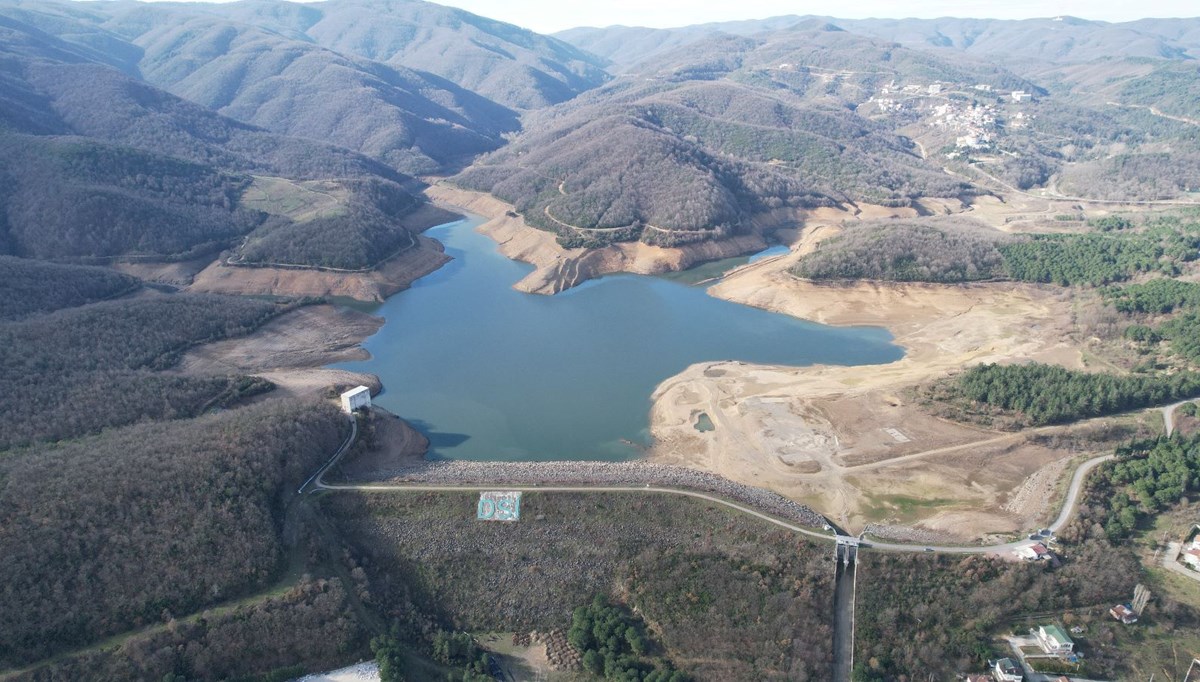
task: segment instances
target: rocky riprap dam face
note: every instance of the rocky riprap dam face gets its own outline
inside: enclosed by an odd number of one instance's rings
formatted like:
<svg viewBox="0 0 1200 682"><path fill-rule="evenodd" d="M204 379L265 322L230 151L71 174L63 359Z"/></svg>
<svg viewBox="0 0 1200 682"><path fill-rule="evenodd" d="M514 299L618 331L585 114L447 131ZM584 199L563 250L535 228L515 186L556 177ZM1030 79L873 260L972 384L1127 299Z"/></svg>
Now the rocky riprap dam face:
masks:
<svg viewBox="0 0 1200 682"><path fill-rule="evenodd" d="M474 231L483 220L476 217L432 229L425 234L441 241L454 260L372 311L387 323L364 344L373 359L337 367L378 374L386 388L375 402L413 423L430 438L433 457L484 460L620 460L638 456L637 445L648 444L649 397L659 383L697 362L727 360L797 366L816 364L858 365L892 362L904 354L884 329L829 327L713 298L702 288L654 277L627 275L606 276L552 297L526 294L510 288L532 268L502 256L491 239Z"/></svg>

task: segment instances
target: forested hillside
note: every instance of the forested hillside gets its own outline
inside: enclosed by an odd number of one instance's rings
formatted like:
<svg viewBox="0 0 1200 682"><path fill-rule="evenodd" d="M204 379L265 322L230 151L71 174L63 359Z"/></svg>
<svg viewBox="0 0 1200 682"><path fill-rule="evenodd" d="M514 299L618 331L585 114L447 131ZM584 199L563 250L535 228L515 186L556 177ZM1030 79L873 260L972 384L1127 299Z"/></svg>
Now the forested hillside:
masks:
<svg viewBox="0 0 1200 682"><path fill-rule="evenodd" d="M97 51L117 55L124 65L146 69L153 83L198 69L205 74L197 82L213 78L235 87L240 76L192 62L193 57L211 57L229 51L241 54L214 64L242 68L257 62L263 79L287 78L288 63L300 57L347 69L347 58L362 58L348 70L359 70L370 61L367 71L400 73L402 81L414 75L427 91L407 93L421 99L442 92L417 107L452 104L443 95L459 89L445 87L450 83L506 107L529 109L561 102L608 79L598 59L556 39L457 9L419 1L366 2L351 0L314 4L274 2L174 7L117 4L80 7L72 4L24 0L7 0L0 12L34 24L46 32L76 40ZM327 86L341 79L362 77L351 73L316 73ZM263 61L252 55L266 47L264 41L274 44L278 59ZM286 89L277 93L276 107L293 104ZM145 49L145 56L118 44L130 41ZM394 99L383 102L409 112L406 102ZM182 46L190 41L192 46L173 54L167 43ZM190 36L175 30L184 23L191 23ZM219 96L233 97L232 89Z"/></svg>
<svg viewBox="0 0 1200 682"><path fill-rule="evenodd" d="M947 218L917 222L865 221L850 224L840 235L820 244L818 249L798 262L792 271L799 277L816 280L865 280L950 283L1000 278L1006 274L1003 257L996 245L1010 239L1007 235L968 220Z"/></svg>
<svg viewBox="0 0 1200 682"><path fill-rule="evenodd" d="M248 262L271 262L356 269L372 267L414 240L398 222L421 202L398 184L412 180L384 163L324 142L279 135L227 118L134 79L108 62L94 60L95 50L77 43L100 29L79 17L54 14L55 5L18 10L0 5L0 17L6 10L63 34L61 39L19 20L3 20L7 40L0 40L0 54L9 54L11 77L0 88L0 119L11 132L0 131L0 178L0 254L89 262L119 258L162 261L207 256L241 244L245 236L261 227L242 257ZM352 189L338 216L309 222L275 218L239 206L254 173L293 179L334 179ZM445 160L496 146L495 138L482 147L468 148L431 139L424 145ZM421 119L474 136L449 108L423 111ZM354 116L360 104L347 100L348 110L332 113L334 118L366 130L399 130ZM486 111L504 110L465 92L461 97ZM326 91L309 104L343 100ZM399 71L382 66L378 78L396 78ZM396 102L405 86L393 82L396 92L381 97ZM338 137L329 130L316 130L313 137ZM116 52L113 34L102 45ZM416 166L432 170L430 156ZM336 91L356 89L339 80ZM373 150L383 158L392 154L381 147ZM321 73L344 73L332 65ZM394 153L409 154L400 147L389 147Z"/></svg>
<svg viewBox="0 0 1200 682"><path fill-rule="evenodd" d="M1064 196L1138 201L1186 199L1200 188L1200 140L1195 133L1198 100L1195 56L1200 50L1200 19L1148 20L1115 24L1067 17L1013 21L978 19L844 19L786 16L664 29L621 27L571 29L559 37L614 61L613 71L652 78L703 77L735 69L739 79L813 97L835 97L874 121L899 129L922 142L930 157L957 172L979 169L965 176L993 190L1047 188ZM816 32L806 49L756 50L761 60L743 54L739 46L753 42L779 44L782 35ZM1011 99L1012 91L1028 92L1033 98Z"/></svg>
<svg viewBox="0 0 1200 682"><path fill-rule="evenodd" d="M824 680L830 678L833 574L825 547L811 544L753 518L679 496L632 496L527 494L522 501L522 521L517 524L482 524L462 514L478 497L456 493L426 496L366 495L353 492L322 497L321 505L350 551L352 565L361 570L371 607L396 623L403 634L422 630L418 612L471 632L570 628L574 608L588 605L599 592L617 600L655 626L655 635L677 667L698 680ZM511 551L493 553L491 562L478 561L478 547L505 546ZM502 600L482 598L501 592L508 596Z"/></svg>
<svg viewBox="0 0 1200 682"><path fill-rule="evenodd" d="M196 344L246 334L289 308L285 305L248 299L213 296L174 295L103 302L0 325L0 417L6 425L0 436L0 449L42 441L54 441L148 419L165 420L195 416L215 407L235 404L242 397L271 389L271 383L255 378L235 376L194 377L162 372L175 364L181 352Z"/></svg>
<svg viewBox="0 0 1200 682"><path fill-rule="evenodd" d="M944 17L937 19L850 19L794 15L687 26L675 29L649 29L623 26L576 28L556 33L556 37L622 65L635 63L682 45L707 39L714 34L750 35L818 22L832 23L849 31L914 48L943 53L960 52L1018 66L1052 63L1073 63L1116 58L1172 58L1200 56L1200 19L1148 19L1118 23L1080 19L1072 17L1007 20Z"/></svg>
<svg viewBox="0 0 1200 682"><path fill-rule="evenodd" d="M12 131L39 135L75 134L227 169L262 172L298 177L358 176L396 173L385 165L327 143L276 135L226 117L148 85L136 78L137 64L126 61L141 50L90 24L87 11L39 3L0 3L0 51L7 68L0 92L0 124Z"/></svg>
<svg viewBox="0 0 1200 682"><path fill-rule="evenodd" d="M0 665L21 664L112 634L182 614L266 584L280 567L282 511L286 500L316 465L337 448L347 427L344 419L334 407L295 403L272 404L179 423L137 425L74 442L6 453L0 460L0 583Z"/></svg>
<svg viewBox="0 0 1200 682"><path fill-rule="evenodd" d="M793 275L818 281L849 280L906 281L947 283L989 279L1003 279L1068 286L1098 286L1128 280L1143 273L1177 274L1185 264L1200 258L1200 229L1194 224L1173 219L1149 220L1137 228L1130 222L1127 229L1063 234L1009 235L964 218L927 218L907 221L860 221L845 226L840 234L821 243L817 249L800 260L792 269Z"/></svg>
<svg viewBox="0 0 1200 682"><path fill-rule="evenodd" d="M238 198L249 182L249 177L226 174L198 164L82 138L0 135L0 195L3 199L0 221L0 253L43 259L83 259L130 255L169 259L217 251L261 224L266 215L237 209Z"/></svg>
<svg viewBox="0 0 1200 682"><path fill-rule="evenodd" d="M5 295L0 298L0 322L17 320L29 316L77 306L126 294L136 290L142 285L137 279L104 268L55 264L0 255L0 289Z"/></svg>
<svg viewBox="0 0 1200 682"><path fill-rule="evenodd" d="M1124 85L1122 92L1122 101L1147 106L1152 106L1164 112L1178 116L1196 118L1196 104L1200 99L1200 68L1194 61L1178 62L1173 61L1159 65L1148 75L1134 79Z"/></svg>
<svg viewBox="0 0 1200 682"><path fill-rule="evenodd" d="M206 11L303 39L342 53L436 74L501 104L519 109L531 109L562 102L608 79L596 58L558 40L458 9L432 3L406 0L338 0L317 5L290 3L206 5Z"/></svg>
<svg viewBox="0 0 1200 682"><path fill-rule="evenodd" d="M915 145L886 127L855 114L847 104L898 73L1021 84L1020 80L994 67L945 63L920 53L888 48L825 26L747 38L719 37L700 46L685 47L641 66L641 71L561 105L526 117L526 132L502 150L484 157L455 179L465 186L490 192L516 205L529 223L558 233L566 245L589 245L637 239L660 245L723 237L748 229L750 215L785 206L809 207L854 200L901 207L922 196L967 196L980 190L925 163ZM878 60L889 51L888 67L825 83L819 69L862 69Z"/></svg>
<svg viewBox="0 0 1200 682"><path fill-rule="evenodd" d="M173 93L235 119L283 134L330 142L372 156L405 173L433 173L501 145L500 134L517 128L516 115L510 110L434 75L348 56L254 26L174 8L145 6L118 14L104 25L144 50L138 66L146 80Z"/></svg>
<svg viewBox="0 0 1200 682"><path fill-rule="evenodd" d="M333 669L368 653L363 626L349 608L346 587L339 579L306 579L285 592L231 610L208 614L193 620L168 621L172 626L126 639L117 647L89 651L81 655L57 659L45 667L13 678L21 682L73 682L83 679L108 680L261 680L272 682L293 679L310 671Z"/></svg>
<svg viewBox="0 0 1200 682"><path fill-rule="evenodd" d="M373 267L401 250L415 245L416 237L400 224L400 220L419 205L419 201L396 184L385 180L358 180L342 183L349 191L349 197L333 213L304 220L273 218L252 234L238 250L233 262L240 264L279 264L323 267L354 270Z"/></svg>

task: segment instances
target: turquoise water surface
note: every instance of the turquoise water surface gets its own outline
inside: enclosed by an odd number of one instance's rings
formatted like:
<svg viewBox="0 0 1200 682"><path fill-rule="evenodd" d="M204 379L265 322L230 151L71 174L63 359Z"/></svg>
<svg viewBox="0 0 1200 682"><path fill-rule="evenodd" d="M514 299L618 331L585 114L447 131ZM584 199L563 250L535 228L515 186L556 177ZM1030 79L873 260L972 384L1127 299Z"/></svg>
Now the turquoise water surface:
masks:
<svg viewBox="0 0 1200 682"><path fill-rule="evenodd" d="M849 365L892 362L903 355L884 329L828 327L713 298L702 288L660 278L632 275L607 276L552 297L519 293L510 287L533 269L502 256L491 239L474 231L482 219L473 218L430 229L426 234L442 242L453 260L371 312L387 319L381 330L364 343L373 359L337 367L378 374L386 388L375 402L413 423L431 439L432 457L483 460L616 460L633 458L648 441L649 397L657 385L695 362L721 360L801 366L818 363Z"/></svg>

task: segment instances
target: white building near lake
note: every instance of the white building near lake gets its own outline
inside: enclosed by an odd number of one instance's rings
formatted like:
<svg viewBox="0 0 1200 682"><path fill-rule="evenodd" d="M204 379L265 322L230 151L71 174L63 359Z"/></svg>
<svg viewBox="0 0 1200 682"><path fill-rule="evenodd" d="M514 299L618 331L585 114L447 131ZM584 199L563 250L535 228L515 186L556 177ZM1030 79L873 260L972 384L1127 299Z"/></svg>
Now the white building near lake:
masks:
<svg viewBox="0 0 1200 682"><path fill-rule="evenodd" d="M342 408L347 414L351 414L355 411L361 409L367 409L371 407L371 400L370 389L365 386L359 386L341 394L341 400Z"/></svg>

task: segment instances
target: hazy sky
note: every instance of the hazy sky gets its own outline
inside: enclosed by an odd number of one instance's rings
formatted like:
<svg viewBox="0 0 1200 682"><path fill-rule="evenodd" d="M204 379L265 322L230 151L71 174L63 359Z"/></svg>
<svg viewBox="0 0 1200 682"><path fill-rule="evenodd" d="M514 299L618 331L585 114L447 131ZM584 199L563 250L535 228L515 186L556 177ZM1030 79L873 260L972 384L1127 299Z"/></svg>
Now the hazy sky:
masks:
<svg viewBox="0 0 1200 682"><path fill-rule="evenodd" d="M459 7L478 14L546 33L578 26L604 26L619 24L635 26L670 27L717 21L766 18L771 16L815 14L846 18L884 17L889 18L917 17L928 18L947 16L1001 18L1008 19L1068 15L1108 21L1123 21L1147 17L1190 17L1200 15L1200 7L1195 0L1034 0L983 1L971 0L910 0L898 2L890 0L742 0L718 2L699 0L438 0L440 4Z"/></svg>

